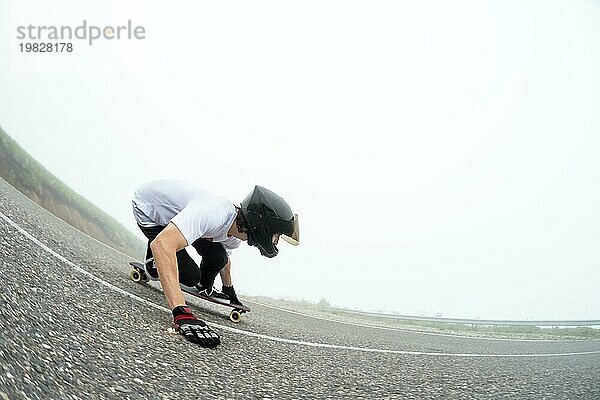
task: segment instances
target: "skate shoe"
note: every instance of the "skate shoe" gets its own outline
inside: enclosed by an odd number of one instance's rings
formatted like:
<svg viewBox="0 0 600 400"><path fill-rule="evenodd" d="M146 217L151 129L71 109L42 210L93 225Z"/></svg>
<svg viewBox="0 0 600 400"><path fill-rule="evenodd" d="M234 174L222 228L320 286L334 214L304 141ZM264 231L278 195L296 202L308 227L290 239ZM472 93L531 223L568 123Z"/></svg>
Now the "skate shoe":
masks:
<svg viewBox="0 0 600 400"><path fill-rule="evenodd" d="M150 280L157 281L159 280L159 276L158 271L153 260L148 262L145 265L145 271L147 275Z"/></svg>

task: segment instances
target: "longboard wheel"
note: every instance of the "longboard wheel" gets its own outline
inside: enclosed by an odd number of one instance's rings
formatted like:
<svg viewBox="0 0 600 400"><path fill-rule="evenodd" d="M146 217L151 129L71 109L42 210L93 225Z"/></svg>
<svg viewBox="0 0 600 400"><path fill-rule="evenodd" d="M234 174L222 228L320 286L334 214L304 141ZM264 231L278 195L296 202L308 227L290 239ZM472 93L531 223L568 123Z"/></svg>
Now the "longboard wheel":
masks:
<svg viewBox="0 0 600 400"><path fill-rule="evenodd" d="M141 283L148 283L150 279L148 275L145 273L142 274Z"/></svg>
<svg viewBox="0 0 600 400"><path fill-rule="evenodd" d="M229 317L231 321L235 323L239 323L241 319L241 313L237 310L232 310L230 313Z"/></svg>
<svg viewBox="0 0 600 400"><path fill-rule="evenodd" d="M132 269L129 274L132 281L139 283L142 281L142 274L138 271L134 269Z"/></svg>

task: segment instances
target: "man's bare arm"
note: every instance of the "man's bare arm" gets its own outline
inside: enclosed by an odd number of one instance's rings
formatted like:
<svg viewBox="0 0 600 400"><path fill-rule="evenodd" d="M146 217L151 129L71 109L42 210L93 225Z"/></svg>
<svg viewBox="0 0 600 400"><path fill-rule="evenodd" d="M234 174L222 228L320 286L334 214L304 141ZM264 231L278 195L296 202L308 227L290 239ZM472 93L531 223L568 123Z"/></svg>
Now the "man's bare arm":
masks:
<svg viewBox="0 0 600 400"><path fill-rule="evenodd" d="M169 308L172 309L177 306L186 305L184 297L179 285L178 269L176 252L187 246L187 241L176 226L170 222L164 230L152 241L150 245L154 258L155 263L159 273L159 277Z"/></svg>
<svg viewBox="0 0 600 400"><path fill-rule="evenodd" d="M242 304L237 295L233 286L231 275L231 260L232 259L228 258L226 265L221 269L220 274L223 285L222 289L224 294L228 296L231 303L238 304Z"/></svg>
<svg viewBox="0 0 600 400"><path fill-rule="evenodd" d="M220 274L221 279L223 286L232 286L231 269L231 260L228 256L228 260L225 266L221 269Z"/></svg>

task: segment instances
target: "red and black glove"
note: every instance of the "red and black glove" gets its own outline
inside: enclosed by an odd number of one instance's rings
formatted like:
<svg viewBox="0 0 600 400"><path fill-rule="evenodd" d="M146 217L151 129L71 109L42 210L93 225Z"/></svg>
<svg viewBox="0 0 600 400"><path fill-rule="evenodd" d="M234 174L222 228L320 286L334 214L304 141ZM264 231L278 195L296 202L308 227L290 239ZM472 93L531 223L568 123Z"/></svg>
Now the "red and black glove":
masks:
<svg viewBox="0 0 600 400"><path fill-rule="evenodd" d="M211 330L204 321L197 319L188 306L177 306L172 310L174 321L175 329L188 340L193 343L198 344L203 347L214 348L220 344L220 339L217 333Z"/></svg>

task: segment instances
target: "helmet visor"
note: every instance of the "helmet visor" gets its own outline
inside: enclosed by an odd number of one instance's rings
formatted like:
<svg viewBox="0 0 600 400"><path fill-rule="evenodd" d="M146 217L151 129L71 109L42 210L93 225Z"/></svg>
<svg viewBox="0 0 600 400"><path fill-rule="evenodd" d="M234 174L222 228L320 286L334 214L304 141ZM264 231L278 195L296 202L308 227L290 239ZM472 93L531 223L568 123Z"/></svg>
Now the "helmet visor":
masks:
<svg viewBox="0 0 600 400"><path fill-rule="evenodd" d="M281 234L281 238L290 244L294 245L295 246L299 245L299 229L298 214L294 214L293 223L293 229L291 235L287 235Z"/></svg>

